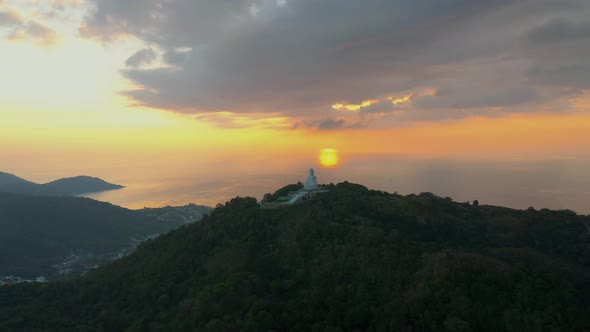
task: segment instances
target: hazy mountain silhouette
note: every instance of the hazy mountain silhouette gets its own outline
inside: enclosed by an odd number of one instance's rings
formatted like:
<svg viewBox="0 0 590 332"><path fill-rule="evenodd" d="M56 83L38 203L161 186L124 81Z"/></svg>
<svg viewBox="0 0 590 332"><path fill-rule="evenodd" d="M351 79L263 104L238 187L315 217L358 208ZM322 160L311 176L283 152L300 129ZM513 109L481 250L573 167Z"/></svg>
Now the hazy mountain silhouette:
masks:
<svg viewBox="0 0 590 332"><path fill-rule="evenodd" d="M78 177L66 178L57 180L43 185L44 187L51 191L66 193L72 195L76 195L88 193L119 189L124 188L124 186L109 183L99 178L84 176L76 176Z"/></svg>
<svg viewBox="0 0 590 332"><path fill-rule="evenodd" d="M109 183L96 177L82 176L61 179L44 184L39 184L29 181L8 173L0 172L0 192L45 195L57 195L70 196L96 192L120 189L125 187L123 186Z"/></svg>
<svg viewBox="0 0 590 332"><path fill-rule="evenodd" d="M299 204L277 209L261 209L255 198L235 198L217 208L200 222L187 225L141 245L131 255L102 267L75 281L62 283L0 287L0 330L42 331L47 330L74 331L586 331L590 325L590 245L589 217L577 215L571 211L523 210L457 202L428 193L404 196L377 191L347 182L327 187L331 190Z"/></svg>
<svg viewBox="0 0 590 332"><path fill-rule="evenodd" d="M0 192L26 193L40 193L41 189L40 185L26 180L16 176L8 173L0 172Z"/></svg>

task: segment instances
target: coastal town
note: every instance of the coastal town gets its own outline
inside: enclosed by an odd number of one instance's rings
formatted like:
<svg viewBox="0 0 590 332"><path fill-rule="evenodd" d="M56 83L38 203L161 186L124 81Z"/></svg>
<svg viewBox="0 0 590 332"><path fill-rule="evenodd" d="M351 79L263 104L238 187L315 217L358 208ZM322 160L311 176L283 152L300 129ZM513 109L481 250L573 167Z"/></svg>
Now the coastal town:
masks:
<svg viewBox="0 0 590 332"><path fill-rule="evenodd" d="M24 279L20 277L9 275L11 276L6 276L0 277L0 286L16 284L21 283L43 283L47 282L47 279L43 276L36 277L35 279Z"/></svg>

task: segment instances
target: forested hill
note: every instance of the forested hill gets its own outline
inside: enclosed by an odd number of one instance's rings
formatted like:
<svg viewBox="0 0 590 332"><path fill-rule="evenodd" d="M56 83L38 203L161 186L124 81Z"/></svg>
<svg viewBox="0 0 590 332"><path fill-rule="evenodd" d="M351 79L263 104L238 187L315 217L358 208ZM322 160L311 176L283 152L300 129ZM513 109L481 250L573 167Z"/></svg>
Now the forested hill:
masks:
<svg viewBox="0 0 590 332"><path fill-rule="evenodd" d="M133 249L135 244L149 236L165 232L183 225L181 221L154 218L146 215L144 211L134 211L86 198L68 197L33 196L16 194L0 193L0 278L11 275L27 279L43 276L51 279L73 275L78 275L98 264L113 260L118 255Z"/></svg>
<svg viewBox="0 0 590 332"><path fill-rule="evenodd" d="M543 331L582 331L590 329L590 250L589 217L577 215L570 211L520 210L455 202L429 194L403 196L368 190L360 185L343 183L331 187L330 191L302 204L274 210L260 209L254 198L236 198L216 209L199 223L188 225L142 245L132 254L70 283L0 287L0 330L119 331Z"/></svg>

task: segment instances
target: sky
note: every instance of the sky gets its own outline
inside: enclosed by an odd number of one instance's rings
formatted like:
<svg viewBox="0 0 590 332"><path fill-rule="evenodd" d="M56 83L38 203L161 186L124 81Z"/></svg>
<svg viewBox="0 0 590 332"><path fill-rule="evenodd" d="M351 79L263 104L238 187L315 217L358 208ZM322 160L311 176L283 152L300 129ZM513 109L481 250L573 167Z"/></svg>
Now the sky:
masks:
<svg viewBox="0 0 590 332"><path fill-rule="evenodd" d="M320 150L331 149L340 152L339 165L352 165L358 156L405 156L418 159L455 160L590 160L590 5L587 0L117 0L0 0L0 169L40 182L83 173L117 180L184 173L198 167L200 174L215 176L230 168L236 173L254 171L281 172L300 162L321 167Z"/></svg>

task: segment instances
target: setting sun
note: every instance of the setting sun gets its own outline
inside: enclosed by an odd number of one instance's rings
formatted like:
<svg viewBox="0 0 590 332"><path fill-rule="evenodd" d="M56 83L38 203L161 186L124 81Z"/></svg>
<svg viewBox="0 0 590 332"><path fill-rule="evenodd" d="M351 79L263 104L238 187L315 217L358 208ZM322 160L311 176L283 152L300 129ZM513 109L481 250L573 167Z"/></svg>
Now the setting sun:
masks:
<svg viewBox="0 0 590 332"><path fill-rule="evenodd" d="M333 149L322 149L320 152L319 161L320 159L320 164L325 167L333 167L337 166L339 161L338 154L337 150Z"/></svg>

